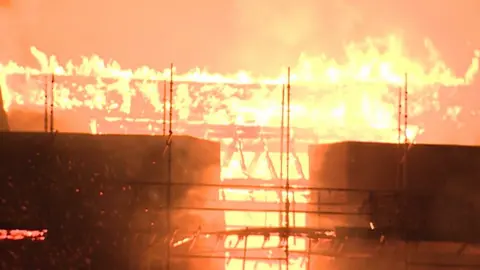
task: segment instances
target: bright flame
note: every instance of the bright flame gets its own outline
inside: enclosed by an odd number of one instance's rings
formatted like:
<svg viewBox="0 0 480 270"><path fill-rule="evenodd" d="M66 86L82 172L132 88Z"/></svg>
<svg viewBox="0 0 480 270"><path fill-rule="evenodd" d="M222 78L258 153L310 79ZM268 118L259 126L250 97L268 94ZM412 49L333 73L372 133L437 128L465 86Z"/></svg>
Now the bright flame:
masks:
<svg viewBox="0 0 480 270"><path fill-rule="evenodd" d="M344 135L341 130L329 137L345 140L358 137L359 130L370 140L395 141L396 111L395 101L385 99L386 96L395 96L396 92L392 87L400 87L404 80L404 73L408 72L410 94L435 85L454 86L470 84L479 71L479 51L475 52L472 62L464 76L457 77L438 57L432 45L426 41L426 47L432 56L427 64L409 59L401 40L393 35L383 39L367 39L361 44L351 44L346 47L346 61L340 63L325 56L313 57L302 55L296 67L292 68L293 99L292 103L292 121L298 126L325 130L325 127L349 129ZM12 61L0 66L0 80L5 108L38 109L43 104L45 83L45 75L55 73L55 105L57 110L82 109L94 110L90 114L92 119L104 119L106 112L118 111L130 115L137 97L144 98L156 113L163 110L158 81L169 80L171 70L157 71L144 66L135 70L123 69L118 62L105 63L99 56L83 57L80 64L76 65L71 61L64 65L59 64L55 56L48 56L32 46L31 52L38 61L40 68L23 67ZM183 120L191 118L191 105L204 106L203 119L208 123L223 124L231 122L232 115L237 123L251 120L262 125L276 125L279 121L279 102L280 84L286 81L285 74L275 78L256 78L244 71L228 76L212 74L197 68L185 74L175 74L176 93L175 100L176 117ZM82 83L76 81L64 82L68 76L79 77L93 77L97 79ZM248 96L239 98L245 91L243 84L257 84ZM192 93L191 82L210 83L200 87L198 93ZM19 75L27 76L22 83L6 80ZM422 104L415 104L415 114L421 113ZM238 84L233 86L225 83Z"/></svg>
<svg viewBox="0 0 480 270"><path fill-rule="evenodd" d="M45 240L48 231L46 230L23 230L19 229L13 230L6 230L0 229L0 241L3 240L23 240L40 241Z"/></svg>
<svg viewBox="0 0 480 270"><path fill-rule="evenodd" d="M429 61L423 63L409 58L401 40L393 35L383 39L367 39L361 44L351 44L346 47L346 60L340 63L325 56L313 57L302 55L297 65L292 68L292 122L294 127L308 128L321 136L321 141L356 140L369 140L394 142L398 140L396 90L404 85L404 74L408 73L409 92L413 94L428 90L432 99L427 102L434 104L437 96L431 88L438 86L457 86L470 84L478 73L480 52L476 51L469 68L463 76L456 76L438 56L430 42L425 45L430 54ZM64 65L59 64L55 56L48 56L34 47L30 51L38 61L40 68L24 67L12 61L0 66L0 85L6 110L42 110L44 102L44 87L50 83L50 74L55 74L55 105L57 113L77 110L67 117L84 131L96 134L109 133L159 133L158 124L163 112L162 93L163 83L158 83L170 79L170 70L157 71L147 67L142 67L135 70L123 69L117 61L107 63L98 56L82 57L80 65L70 61ZM175 121L187 121L193 119L208 124L227 124L234 123L248 125L277 126L280 121L280 92L286 80L285 71L278 78L256 78L244 71L232 75L212 74L198 68L184 74L175 74L175 95L174 99ZM226 227L271 226L281 226L279 213L225 211ZM277 203L280 210L279 197L276 193L264 191L255 192L226 190L225 201L244 201L248 207L255 208L255 202ZM238 154L232 163L223 164L222 178L244 178ZM265 163L255 171L255 178L271 179ZM306 214L297 213L291 216L299 227L306 225ZM260 247L264 241L263 237L250 237L247 243L248 247ZM291 249L296 250L305 250L305 241L301 239L291 240ZM409 141L413 141L420 127L410 126L407 131ZM232 260L227 269L242 269L242 260ZM306 203L305 195L290 194L298 204ZM307 153L301 153L300 161L305 167L309 159ZM272 248L278 246L278 239L273 238L266 244ZM239 240L232 236L225 242L225 248L231 248L230 243ZM414 114L422 113L423 104L415 104ZM295 270L304 269L299 263L291 261ZM248 261L246 269L253 269L254 261ZM299 175L292 172L291 179L298 179ZM257 265L259 269L270 269L266 265ZM254 153L246 152L247 159L251 159ZM192 92L195 82L198 89ZM151 106L151 111L146 110L146 105ZM451 115L460 110L450 110ZM274 164L278 172L280 164ZM81 121L87 121L83 127ZM279 160L277 155L273 160Z"/></svg>

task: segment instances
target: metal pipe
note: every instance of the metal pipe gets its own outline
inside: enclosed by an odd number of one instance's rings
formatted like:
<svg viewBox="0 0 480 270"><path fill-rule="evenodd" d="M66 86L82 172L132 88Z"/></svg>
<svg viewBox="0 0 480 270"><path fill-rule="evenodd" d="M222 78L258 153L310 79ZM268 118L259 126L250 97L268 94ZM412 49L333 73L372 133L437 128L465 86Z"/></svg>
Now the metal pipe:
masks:
<svg viewBox="0 0 480 270"><path fill-rule="evenodd" d="M172 165L172 140L173 132L172 128L173 108L173 62L170 68L170 84L169 119L169 138L167 139L168 155L168 173L167 200L167 233L170 234L171 228L171 187L173 174ZM170 256L171 254L170 245L168 245L167 250L167 265L166 269L169 270L170 268L170 263L171 259Z"/></svg>
<svg viewBox="0 0 480 270"><path fill-rule="evenodd" d="M246 207L242 208L220 207L202 207L180 206L176 206L174 207L160 207L153 209L154 210L187 210L194 211L192 210L201 211L209 211L209 212L213 211L248 212L257 212L261 213L265 212L272 213L278 213L278 209L265 209L267 208L259 209L255 209ZM372 214L371 212L364 212L330 211L303 210L297 210L297 213L302 214L330 215L345 216L368 216ZM286 235L291 234L291 230L290 228L290 234L287 230ZM150 207L149 210L152 210Z"/></svg>
<svg viewBox="0 0 480 270"><path fill-rule="evenodd" d="M53 133L54 131L54 106L55 96L55 77L54 73L52 73L51 82L51 95L50 114L50 132Z"/></svg>
<svg viewBox="0 0 480 270"><path fill-rule="evenodd" d="M312 240L310 237L308 240L308 246L307 257L307 261L306 270L310 270L311 268L311 258L312 244Z"/></svg>
<svg viewBox="0 0 480 270"><path fill-rule="evenodd" d="M408 130L407 125L408 127L408 77L407 73L405 73L404 82L404 151L403 164L402 185L402 189L405 193L405 190L407 186L407 175L408 171L407 169L408 161L408 152L409 148L408 141ZM405 260L405 268L408 269L410 264L407 256L406 255Z"/></svg>
<svg viewBox="0 0 480 270"><path fill-rule="evenodd" d="M290 122L291 102L290 104L291 98L290 72L290 67L288 67L287 100L287 141L286 150L287 154L286 159L286 201L285 205L286 211L285 210L286 220L286 226L287 232L285 249L286 261L286 270L290 269L289 268L289 237L290 231L289 233L290 225L290 197L289 199L290 193L289 173L290 141Z"/></svg>
<svg viewBox="0 0 480 270"><path fill-rule="evenodd" d="M171 256L175 258L190 259L242 259L244 254L236 256L229 255L231 256L223 255L209 255L189 254L175 254ZM284 258L280 257L265 258L267 257L263 256L264 257L258 256L249 256L248 259L250 260L265 261L284 260Z"/></svg>
<svg viewBox="0 0 480 270"><path fill-rule="evenodd" d="M408 144L408 135L407 131L408 121L408 77L407 73L405 73L404 84L404 137L404 143L407 144Z"/></svg>
<svg viewBox="0 0 480 270"><path fill-rule="evenodd" d="M243 259L242 270L245 270L246 268L247 246L248 236L245 236L244 245L243 255Z"/></svg>
<svg viewBox="0 0 480 270"><path fill-rule="evenodd" d="M48 93L48 76L45 77L44 94L45 101L44 106L44 131L47 132L48 132L48 127L49 123L48 116L48 104L49 100Z"/></svg>
<svg viewBox="0 0 480 270"><path fill-rule="evenodd" d="M167 84L166 80L164 80L163 93L163 128L163 136L166 136L166 130L167 112Z"/></svg>
<svg viewBox="0 0 480 270"><path fill-rule="evenodd" d="M403 179L402 188L406 188L407 183L407 179L408 151L409 147L408 136L408 86L408 77L407 73L405 73L404 98L404 152L403 173Z"/></svg>
<svg viewBox="0 0 480 270"><path fill-rule="evenodd" d="M173 133L172 129L173 107L173 63L171 64L170 73L170 100L169 107L170 105L169 112L169 134L172 135Z"/></svg>
<svg viewBox="0 0 480 270"><path fill-rule="evenodd" d="M127 184L134 186L144 186L146 185L154 187L155 186L181 186L188 187L186 186L205 187L215 187L229 189L246 189L269 190L284 190L285 187L282 185L278 186L264 185L266 186L258 185L232 184L217 184L201 183L179 182L168 184L160 182L149 182L138 181L134 182L127 182ZM318 192L322 191L327 192L348 192L363 193L367 194L372 192L374 190L364 189L359 189L337 188L329 188L306 186L291 186L290 189L297 191L314 191ZM388 194L394 194L397 190L393 189L391 190L385 190L379 191L379 193ZM262 181L262 179L251 179L254 180ZM264 182L268 183L267 181Z"/></svg>
<svg viewBox="0 0 480 270"><path fill-rule="evenodd" d="M280 181L283 186L283 171L284 163L283 165L284 157L284 124L285 104L285 86L283 83L282 87L281 110L281 118L280 139ZM283 220L283 215L282 206L280 207L279 216L279 225L282 226ZM280 196L279 196L281 204L283 204L283 195L281 190L280 192Z"/></svg>
<svg viewBox="0 0 480 270"><path fill-rule="evenodd" d="M401 144L402 126L402 94L403 90L400 86L398 89L398 130L397 128L398 134L398 142L399 146Z"/></svg>
<svg viewBox="0 0 480 270"><path fill-rule="evenodd" d="M402 183L403 181L403 170L402 172L403 166L403 156L401 144L402 144L401 138L402 136L402 113L403 115L402 106L402 101L403 103L402 97L403 91L402 87L398 87L398 120L397 118L398 124L397 130L398 134L398 140L399 158L399 162L397 171L396 188L401 189L403 185Z"/></svg>

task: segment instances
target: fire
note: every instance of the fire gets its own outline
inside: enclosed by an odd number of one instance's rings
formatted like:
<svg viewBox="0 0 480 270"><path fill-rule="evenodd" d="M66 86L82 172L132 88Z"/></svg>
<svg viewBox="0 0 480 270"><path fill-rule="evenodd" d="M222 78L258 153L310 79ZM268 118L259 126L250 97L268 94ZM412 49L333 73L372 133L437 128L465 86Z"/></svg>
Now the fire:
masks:
<svg viewBox="0 0 480 270"><path fill-rule="evenodd" d="M321 136L321 141L334 140L370 140L390 142L397 142L397 89L404 86L404 73L408 73L409 92L413 94L424 92L432 96L428 103L435 104L437 86L459 86L471 84L478 72L480 52L476 50L471 64L464 75L458 77L442 60L430 42L424 43L429 56L423 61L411 59L400 38L393 36L379 39L368 38L361 44L349 44L345 49L345 60L339 61L323 56L302 55L296 65L292 67L292 122L294 127L308 128ZM55 105L57 113L72 110L79 112L72 117L82 116L89 118L82 131L94 133L117 133L121 129L126 133L159 133L157 126L163 114L162 92L164 80L169 81L170 69L159 71L144 66L135 70L122 68L118 62L106 62L98 56L82 57L79 64L69 61L63 65L58 62L55 56L49 56L32 46L31 52L38 61L40 67L23 67L12 61L0 65L0 80L5 110L42 110L44 102L44 88L49 82L51 74L55 74ZM277 78L259 78L245 71L230 75L214 74L197 68L185 74L175 74L175 95L174 99L175 121L186 121L196 117L197 121L211 125L236 123L242 125L278 126L280 122L280 92L287 79L283 70ZM225 211L227 229L252 226L272 227L282 226L279 213L241 212ZM227 201L247 202L252 209L261 203L277 204L280 210L280 198L288 195L268 191L243 191L225 190L223 199ZM230 163L223 165L222 178L246 179L239 156ZM231 236L225 243L227 255L246 244L250 248L260 248L264 241L263 237L252 237L235 247L236 237ZM272 179L266 164L262 165L255 170L254 177L258 179ZM297 227L306 226L306 214L296 213L291 216ZM306 244L304 239L290 239L292 250L306 250ZM300 193L288 194L296 204L307 204L307 198ZM231 259L227 269L242 269L242 259ZM143 112L144 103L138 107L134 98L139 96L153 109L149 112ZM249 261L246 269L266 269L270 266ZM420 127L408 126L407 135L412 142ZM410 114L422 114L424 104L413 105ZM303 151L299 158L301 164L307 166L309 156ZM91 78L86 82L64 82L68 78ZM273 248L279 246L279 239L271 238L267 245ZM279 171L278 154L272 154L275 170ZM291 261L296 270L306 268L301 262ZM141 124L141 128L124 128L128 124ZM21 84L9 79L16 76L22 77ZM192 91L193 84L200 84L196 92ZM247 152L248 159L253 159L254 152ZM193 111L193 106L201 111L201 115ZM292 172L292 180L301 178ZM247 85L251 91L247 93ZM107 124L101 126L101 121Z"/></svg>
<svg viewBox="0 0 480 270"><path fill-rule="evenodd" d="M302 55L297 65L292 68L293 102L292 122L297 126L316 128L320 125L324 127L337 128L356 127L356 131L349 130L348 133L356 133L360 130L372 129L379 136L374 140L395 141L396 109L395 100L385 100L386 96L396 96L395 88L403 85L404 73L408 73L410 93L413 93L439 85L450 86L469 85L478 72L480 52L476 51L469 68L463 76L456 76L439 57L432 45L427 42L425 46L429 54L428 61L416 61L407 57L407 52L401 40L393 35L382 39L367 38L362 44L350 44L345 49L346 60L341 62L323 56L313 57ZM34 47L30 51L38 61L40 68L24 67L12 61L0 65L0 85L3 94L4 106L7 111L17 107L26 110L43 104L45 80L41 75L55 74L57 78L55 89L55 105L57 109L86 109L96 111L92 114L104 119L104 111L118 110L128 115L132 113L132 98L141 95L158 113L163 109L157 82L170 79L170 70L157 71L147 67L142 67L135 70L122 68L116 61L106 63L100 56L82 57L80 64L74 64L73 60L61 65L54 56L48 56ZM229 114L235 116L237 122L241 122L246 115L261 125L276 125L279 121L279 100L280 84L285 84L286 76L282 74L276 78L257 78L244 71L231 75L212 74L197 68L185 74L175 74L176 92L175 110L179 119L187 119L191 113L190 105L198 103L191 91L190 83L203 83L200 92L213 94L198 98L207 100L211 108L204 112L203 119L208 123L231 123L230 117L220 108L222 104L229 109ZM60 78L69 76L80 77L92 77L96 79L83 86L62 84ZM243 100L235 98L236 93L243 92L246 84L258 85L249 97ZM26 76L28 82L12 87L7 78L16 75ZM421 113L423 104L415 104L415 113ZM215 94L212 84L223 89L222 93ZM114 100L109 99L108 94L115 92L120 96ZM338 135L339 139L347 139L351 134Z"/></svg>
<svg viewBox="0 0 480 270"><path fill-rule="evenodd" d="M45 240L47 234L47 230L23 230L19 229L13 230L4 230L0 229L0 240L25 240L38 241Z"/></svg>

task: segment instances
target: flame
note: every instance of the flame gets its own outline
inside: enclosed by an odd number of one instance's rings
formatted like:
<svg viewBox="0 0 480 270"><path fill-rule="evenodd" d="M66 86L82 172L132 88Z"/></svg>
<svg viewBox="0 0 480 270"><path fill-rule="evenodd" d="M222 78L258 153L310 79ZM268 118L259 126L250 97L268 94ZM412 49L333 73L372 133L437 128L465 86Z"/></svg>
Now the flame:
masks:
<svg viewBox="0 0 480 270"><path fill-rule="evenodd" d="M292 113L292 121L298 126L314 128L348 128L347 134L333 134L332 139L350 139L354 133L357 138L359 130L366 134L368 129L376 133L375 139L371 136L367 136L369 140L395 141L397 137L395 129L397 119L395 102L385 100L385 96L396 96L396 91L391 89L399 87L404 83L404 74L408 72L409 90L411 94L427 88L440 85L447 86L469 85L478 73L480 52L476 51L469 68L463 76L456 76L439 57L430 41L424 44L429 54L426 61L416 61L409 58L401 39L393 35L379 39L367 38L364 42L348 44L345 49L345 61L340 62L325 56L311 57L303 54L292 70L291 82L293 86ZM55 56L48 56L33 46L30 51L38 61L40 68L24 67L12 61L0 66L0 85L6 110L17 107L22 109L37 108L43 104L45 83L49 74L55 74L58 81L55 85L55 105L57 110L82 109L94 110L91 114L101 119L105 118L105 111L117 110L126 114L132 114L133 98L141 95L157 112L162 111L162 101L157 82L170 79L170 70L157 71L145 66L135 70L122 68L118 62L106 62L98 56L82 57L79 65L70 60L64 65L59 64ZM231 114L237 124L253 118L258 125L276 125L279 121L279 103L278 99L282 84L286 83L286 75L282 74L275 78L258 78L245 71L230 75L216 74L197 68L185 74L175 74L176 93L174 106L179 120L184 120L190 117L192 104L198 104L198 99L205 99L208 107L203 114L204 122L220 124L232 123ZM83 86L62 84L60 79L67 76L80 77L92 77L96 80ZM11 86L6 78L15 75L27 76L27 82L20 86ZM243 100L235 97L237 93L242 93L246 84L257 84L250 96ZM191 83L204 83L196 96L191 94ZM108 94L115 92L121 97L114 100L109 99ZM423 104L415 104L415 113L421 113ZM228 113L221 109L222 105L228 108ZM432 104L435 98L432 94ZM207 96L200 96L201 92Z"/></svg>
<svg viewBox="0 0 480 270"><path fill-rule="evenodd" d="M6 230L0 229L0 240L23 240L40 241L45 240L47 232L49 231L46 230L23 230L19 229L11 230Z"/></svg>
<svg viewBox="0 0 480 270"><path fill-rule="evenodd" d="M441 86L459 86L471 84L478 73L480 52L476 50L471 64L463 76L458 76L442 61L431 43L426 40L425 45L428 55L424 61L410 59L401 39L394 35L383 38L367 38L363 43L352 43L345 47L345 61L337 61L324 55L318 56L301 55L297 64L292 67L292 122L294 127L308 128L323 135L321 141L336 140L370 140L392 142L398 141L396 96L398 87L403 87L405 74L408 73L409 92L413 94L424 91L431 96L429 103L435 104L436 95L430 88ZM95 134L108 133L159 133L153 126L159 124L163 109L161 89L164 81L170 79L171 73L169 69L158 71L145 66L134 70L122 68L118 62L106 62L98 56L82 57L79 64L69 61L62 66L54 56L49 56L32 46L31 52L40 64L38 68L22 66L12 61L0 65L0 86L6 112L18 108L22 110L42 110L44 102L44 87L50 83L52 73L55 77L55 105L57 112L73 110L88 118L83 131ZM286 81L285 67L278 77L269 78L257 77L246 71L224 75L197 68L185 74L175 74L175 95L174 99L175 121L187 121L196 114L191 107L202 107L201 122L209 124L229 124L233 123L246 125L277 126L280 121L280 93ZM256 226L281 226L278 213L240 212L232 210L225 212L226 228ZM279 194L266 191L241 191L225 190L225 201L242 201L254 209L256 202L279 203ZM222 178L245 178L238 155L231 164L223 164ZM153 108L151 112L144 112L134 106L138 95ZM255 173L256 178L271 179L266 165L258 168ZM300 239L290 239L293 250L306 250L305 241ZM265 239L252 237L245 243L249 248L260 247ZM411 125L406 131L408 138L411 142L422 127ZM296 213L292 216L298 226L306 226L306 214ZM95 78L85 83L62 82L64 77L81 78ZM226 269L242 269L242 260L232 259ZM299 194L289 194L298 204L307 203L306 197ZM416 104L410 113L421 114L425 104ZM24 82L16 85L8 79L17 76L24 76ZM308 165L308 154L301 152L300 163ZM237 237L232 236L225 243L225 249L233 248L228 242L237 242ZM279 239L272 238L268 244L271 249L279 245ZM306 268L299 263L291 261L296 270ZM192 85L201 83L197 92L192 92ZM247 269L253 269L255 262L248 261ZM266 264L257 266L261 269L271 268ZM299 179L298 175L292 172L291 179ZM140 124L138 126L126 129L129 124ZM81 120L70 119L80 125ZM250 160L254 153L246 153ZM274 165L278 172L279 166L277 161ZM251 91L246 95L247 84ZM452 114L459 110L449 110ZM113 99L111 93L117 94ZM118 114L112 116L113 110ZM284 200L287 194L282 194Z"/></svg>

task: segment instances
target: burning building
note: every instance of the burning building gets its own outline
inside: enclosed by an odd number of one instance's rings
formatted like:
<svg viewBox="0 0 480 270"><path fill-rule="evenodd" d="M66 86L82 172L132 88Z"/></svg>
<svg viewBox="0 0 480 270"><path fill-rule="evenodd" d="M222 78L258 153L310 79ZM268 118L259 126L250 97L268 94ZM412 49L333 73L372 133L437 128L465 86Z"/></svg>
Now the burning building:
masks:
<svg viewBox="0 0 480 270"><path fill-rule="evenodd" d="M141 269L146 266L160 264L166 251L164 239L170 230L175 231L177 241L182 236L196 230L201 226L218 230L223 229L223 213L219 211L213 212L202 209L214 204L218 196L218 190L202 188L202 185L218 186L220 182L220 144L184 136L175 136L173 143L166 148L166 137L140 136L129 136L74 134L26 133L11 132L2 134L1 152L5 160L2 164L2 186L1 191L3 219L1 224L11 231L15 229L27 230L32 233L48 229L46 240L31 244L21 241L12 241L6 244L11 253L2 259L7 268L56 267L91 267L95 269L110 267L121 269ZM191 260L186 262L173 261L172 266L184 269L196 269L192 266L199 263ZM20 250L31 249L33 253L29 255Z"/></svg>
<svg viewBox="0 0 480 270"><path fill-rule="evenodd" d="M413 240L399 235L405 223L396 223L398 205L402 206L403 198L392 184L399 160L394 143L406 139L410 145L423 134L427 122L456 117L459 113L452 104L440 117L427 113L439 111L438 86L455 88L468 86L477 72L478 62L476 57L465 76L456 77L440 61L428 70L418 63L404 57L394 44L385 51L375 48L355 49L347 55L353 58L344 66L326 61L319 62L305 60L292 75L293 91L288 161L282 159L281 102L280 95L286 79L253 79L243 72L231 77L210 74L197 70L191 73L175 75L173 85L169 83L173 70L159 71L143 68L135 71L122 69L117 63L107 64L97 57L85 59L81 65L67 64L62 66L33 47L32 52L40 63L41 69L22 67L12 62L3 66L0 84L4 90L4 106L8 114L10 127L14 131L50 131L46 126L51 121L50 129L59 133L38 135L51 144L37 143L46 152L73 139L93 141L75 146L84 155L75 162L79 171L87 165L83 158L107 175L116 174L98 165L117 155L117 167L126 171L125 160L137 161L137 156L160 163L166 160L154 159L164 151L165 139L142 136L145 152L135 152L135 137L125 139L107 134L142 134L168 136L167 127L171 122L175 136L183 134L218 142L218 161L220 168L217 175L209 174L208 181L190 182L203 174L190 171L189 166L183 171L185 180L194 190L202 188L209 191L186 192L179 195L186 198L215 193L215 199L207 203L192 203L184 208L212 213L207 222L193 222L190 218L180 219L179 227L186 227L192 233L170 236L176 229L172 227L158 238L142 239L144 247L151 243L169 243L151 246L151 252L171 247L169 256L220 262L218 269L286 269L285 246L289 249L288 264L291 270L325 267L368 268L423 263L403 259L411 251L404 248L401 255L395 256L395 250L406 245L404 240ZM141 198L154 200L144 203L158 206L165 196L146 180L131 184L130 178L143 179L162 174L161 170L147 170L146 160L136 176L116 175L114 179L120 179L139 192ZM398 88L404 88L404 71L409 71L409 126L398 127ZM206 149L193 149L188 151L189 164L206 161L209 156ZM456 242L452 250L460 250L465 238L451 236L444 239L444 246ZM73 164L55 165L55 155L51 154L50 169L68 171ZM308 149L320 144L329 146L330 157ZM335 142L351 140L381 142L386 144L373 144L371 152L368 143L329 144ZM106 196L108 192L92 186L92 194ZM165 260L164 252L159 258L143 257L144 262ZM287 219L284 208L287 197L292 204ZM125 214L121 223L137 220L136 216ZM282 185L288 176L292 189L287 192ZM470 163L464 171L474 174L475 163ZM432 207L424 211L437 215L440 208ZM286 220L291 223L288 238L284 229ZM63 134L68 132L89 133L99 136ZM109 144L111 154L98 150ZM171 88L174 94L172 104L167 93ZM428 245L433 238L416 240ZM416 160L429 159L428 154L419 155ZM89 177L82 177L76 183L89 182ZM172 122L166 119L172 105ZM152 213L151 207L143 207L142 212ZM287 163L291 170L280 175ZM88 150L95 154L95 160L88 157ZM130 200L119 197L115 199L121 203ZM73 185L68 192L78 193ZM435 166L444 167L445 163L437 162ZM132 140L129 146L121 140ZM36 152L23 153L35 157ZM123 192L123 186L117 186L119 192ZM77 177L72 173L64 178ZM386 167L379 171L374 166ZM361 181L354 177L362 174ZM9 135L13 142L17 136ZM103 142L92 145L95 140ZM376 61L367 58L373 55ZM477 150L471 150L474 157ZM131 198L137 198L129 191Z"/></svg>

